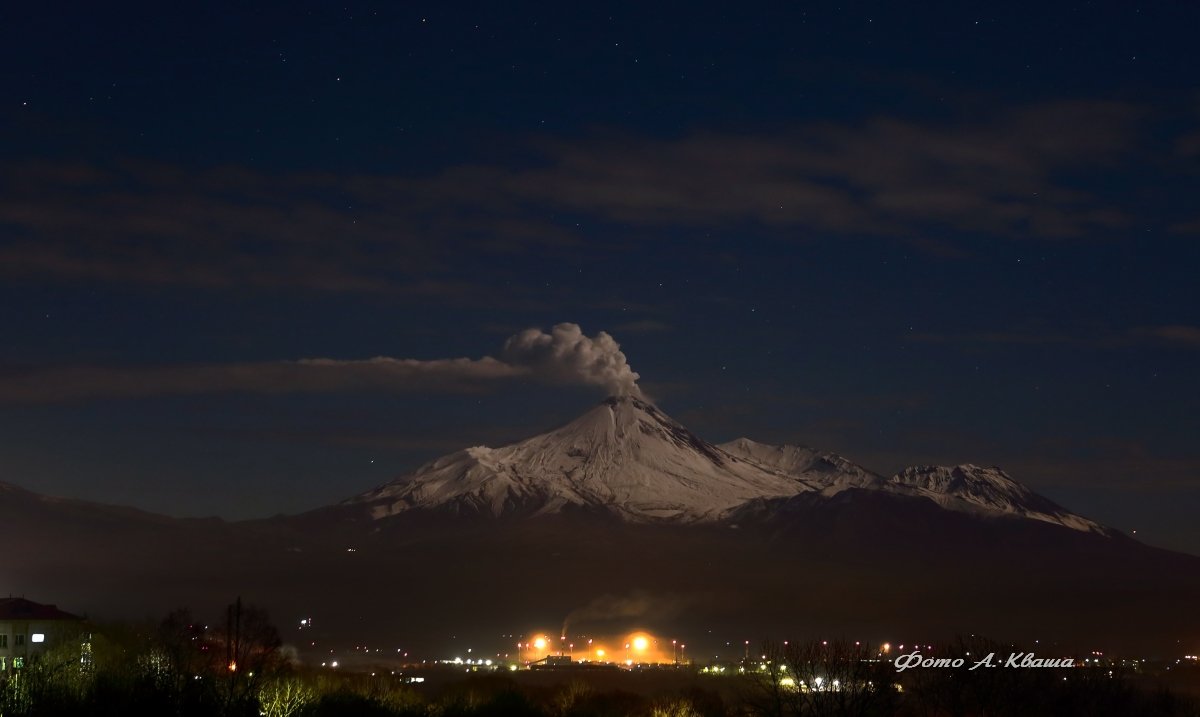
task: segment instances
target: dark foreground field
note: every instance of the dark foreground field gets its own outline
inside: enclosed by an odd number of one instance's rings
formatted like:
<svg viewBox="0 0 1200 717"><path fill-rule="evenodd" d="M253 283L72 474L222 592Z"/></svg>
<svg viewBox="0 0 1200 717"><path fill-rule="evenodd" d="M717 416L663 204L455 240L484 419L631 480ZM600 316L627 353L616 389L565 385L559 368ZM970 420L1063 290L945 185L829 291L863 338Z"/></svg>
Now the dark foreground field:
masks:
<svg viewBox="0 0 1200 717"><path fill-rule="evenodd" d="M315 717L324 716L435 717L508 715L538 717L926 717L984 715L995 717L1200 717L1200 701L1193 695L1200 680L1200 665L1107 660L1082 666L1053 668L911 669L898 674L892 661L854 643L836 641L760 645L757 658L719 665L592 669L574 667L540 670L438 664L350 671L297 663L286 651L262 612L247 608L234 635L199 625L185 613L174 613L159 626L111 626L61 639L58 646L17 670L0 671L0 717L42 717L174 715L181 717ZM931 647L939 655L1007 654L1013 647L976 638Z"/></svg>
<svg viewBox="0 0 1200 717"><path fill-rule="evenodd" d="M1028 521L981 520L944 511L931 504L866 496L840 503L783 506L769 517L737 526L671 526L627 524L588 514L485 522L442 516L410 516L380 525L333 512L247 523L177 520L120 509L39 498L10 491L0 495L6 518L0 525L0 540L38 548L5 556L8 589L73 611L117 620L159 616L166 606L221 604L239 595L268 608L282 624L314 617L327 639L446 656L452 636L495 637L494 643L470 645L501 652L513 641L498 636L535 629L556 630L567 617L601 601L638 601L645 606L624 625L679 636L698 647L707 634L724 640L829 636L881 641L913 636L931 642L962 634L1002 635L1007 639L1056 643L1069 649L1135 652L1141 656L1173 656L1200 632L1200 558L1147 547L1127 538L1098 536Z"/></svg>

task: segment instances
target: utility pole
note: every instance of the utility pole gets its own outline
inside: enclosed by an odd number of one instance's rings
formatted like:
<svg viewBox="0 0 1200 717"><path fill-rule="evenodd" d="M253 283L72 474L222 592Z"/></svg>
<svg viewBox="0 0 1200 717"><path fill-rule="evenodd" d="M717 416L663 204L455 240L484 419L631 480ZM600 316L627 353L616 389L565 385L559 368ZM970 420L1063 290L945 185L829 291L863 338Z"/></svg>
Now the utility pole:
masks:
<svg viewBox="0 0 1200 717"><path fill-rule="evenodd" d="M239 595L234 605L229 606L227 613L226 639L227 645L227 665L230 672L235 672L238 668L237 661L240 655L240 628L242 613L242 601Z"/></svg>

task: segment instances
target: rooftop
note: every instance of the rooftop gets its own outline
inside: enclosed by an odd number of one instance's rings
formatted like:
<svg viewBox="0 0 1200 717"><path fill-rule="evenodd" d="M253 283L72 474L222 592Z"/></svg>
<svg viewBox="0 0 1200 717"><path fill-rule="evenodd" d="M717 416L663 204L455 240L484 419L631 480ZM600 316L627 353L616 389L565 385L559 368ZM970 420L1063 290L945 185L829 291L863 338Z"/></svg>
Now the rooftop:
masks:
<svg viewBox="0 0 1200 717"><path fill-rule="evenodd" d="M55 605L40 604L23 598L7 597L9 598L0 598L0 620L82 620L83 618L58 609Z"/></svg>

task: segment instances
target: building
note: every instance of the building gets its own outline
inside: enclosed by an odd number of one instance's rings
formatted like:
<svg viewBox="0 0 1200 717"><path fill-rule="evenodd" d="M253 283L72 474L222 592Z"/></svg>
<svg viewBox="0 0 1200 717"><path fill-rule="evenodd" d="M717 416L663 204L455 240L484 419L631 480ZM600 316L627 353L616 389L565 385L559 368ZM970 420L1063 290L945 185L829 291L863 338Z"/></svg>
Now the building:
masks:
<svg viewBox="0 0 1200 717"><path fill-rule="evenodd" d="M614 671L619 669L615 664L573 661L570 655L549 655L541 659L531 662L528 667L532 670L561 670L584 671Z"/></svg>
<svg viewBox="0 0 1200 717"><path fill-rule="evenodd" d="M22 667L27 660L34 659L68 636L77 636L82 625L83 618L58 609L55 605L45 605L22 598L0 598L0 672Z"/></svg>

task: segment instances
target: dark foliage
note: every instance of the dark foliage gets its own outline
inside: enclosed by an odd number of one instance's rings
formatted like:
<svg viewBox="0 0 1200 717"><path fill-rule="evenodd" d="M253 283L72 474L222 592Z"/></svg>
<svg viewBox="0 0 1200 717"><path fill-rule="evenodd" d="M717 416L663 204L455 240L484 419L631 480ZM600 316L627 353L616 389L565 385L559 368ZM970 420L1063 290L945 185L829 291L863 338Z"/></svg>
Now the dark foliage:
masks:
<svg viewBox="0 0 1200 717"><path fill-rule="evenodd" d="M601 691L568 677L558 686L529 687L504 674L476 675L445 687L436 697L420 696L396 677L297 669L280 658L278 636L262 611L245 607L233 629L207 630L185 610L172 613L158 626L139 628L116 626L68 640L18 672L0 678L0 717L476 717L1128 717L1200 717L1196 701L1138 687L1132 677L1113 665L1044 669L913 669L898 674L890 660L857 644L840 641L765 645L763 659L745 663L733 676L713 677L713 690L695 688L652 696L610 689ZM972 638L928 650L931 655L1006 655L1019 648ZM245 671L229 669L234 658ZM80 661L85 644L89 659Z"/></svg>

